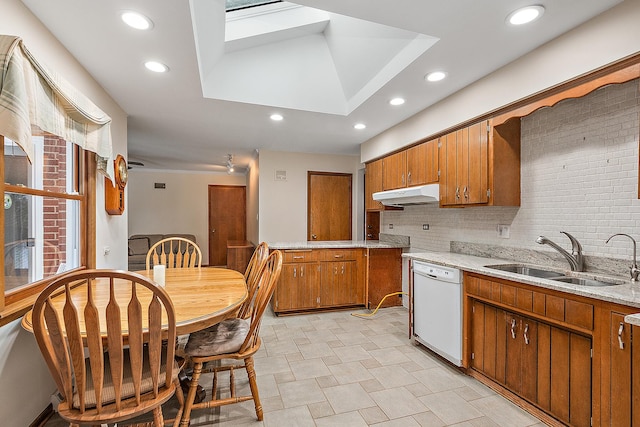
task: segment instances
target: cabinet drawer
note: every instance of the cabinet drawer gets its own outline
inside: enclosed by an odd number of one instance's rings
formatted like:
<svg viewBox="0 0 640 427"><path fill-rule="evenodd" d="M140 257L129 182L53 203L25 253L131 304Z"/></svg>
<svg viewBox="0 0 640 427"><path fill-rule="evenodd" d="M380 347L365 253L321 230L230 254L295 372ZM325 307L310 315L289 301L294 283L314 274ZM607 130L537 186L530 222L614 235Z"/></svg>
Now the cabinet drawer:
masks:
<svg viewBox="0 0 640 427"><path fill-rule="evenodd" d="M565 302L565 321L570 324L590 330L593 330L594 326L594 308L592 304L584 303L567 299Z"/></svg>
<svg viewBox="0 0 640 427"><path fill-rule="evenodd" d="M317 251L309 250L285 250L283 255L283 263L311 262L316 261L317 259Z"/></svg>
<svg viewBox="0 0 640 427"><path fill-rule="evenodd" d="M355 260L356 258L357 249L332 249L328 250L323 250L321 256L321 261L334 261Z"/></svg>

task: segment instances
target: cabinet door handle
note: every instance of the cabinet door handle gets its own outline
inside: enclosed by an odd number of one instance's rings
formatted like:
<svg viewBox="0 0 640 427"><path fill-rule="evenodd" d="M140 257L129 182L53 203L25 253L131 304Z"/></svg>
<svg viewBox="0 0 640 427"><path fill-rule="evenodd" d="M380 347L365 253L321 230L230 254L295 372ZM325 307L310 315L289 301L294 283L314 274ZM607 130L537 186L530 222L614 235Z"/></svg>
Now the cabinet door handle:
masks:
<svg viewBox="0 0 640 427"><path fill-rule="evenodd" d="M512 318L511 321L511 333L512 339L516 339L516 330L515 332L516 324L516 319Z"/></svg>
<svg viewBox="0 0 640 427"><path fill-rule="evenodd" d="M618 339L619 347L620 349L624 349L624 343L622 339L622 336L624 328L624 323L622 322L620 322L618 332Z"/></svg>
<svg viewBox="0 0 640 427"><path fill-rule="evenodd" d="M410 170L407 174L407 182L408 184L411 183L411 174Z"/></svg>
<svg viewBox="0 0 640 427"><path fill-rule="evenodd" d="M468 188L466 185L463 190L463 192L464 198L468 200L469 198Z"/></svg>
<svg viewBox="0 0 640 427"><path fill-rule="evenodd" d="M401 176L401 184L404 185L405 183L405 176L403 173Z"/></svg>
<svg viewBox="0 0 640 427"><path fill-rule="evenodd" d="M300 269L300 276L301 278L304 277L304 266L301 266Z"/></svg>
<svg viewBox="0 0 640 427"><path fill-rule="evenodd" d="M300 256L293 256L293 259L304 259L304 256L302 255L298 255Z"/></svg>
<svg viewBox="0 0 640 427"><path fill-rule="evenodd" d="M334 255L334 258L342 258L345 256L343 255Z"/></svg>
<svg viewBox="0 0 640 427"><path fill-rule="evenodd" d="M525 323L524 334L525 345L528 345L529 343L529 338L528 334L529 326L530 325L526 324Z"/></svg>
<svg viewBox="0 0 640 427"><path fill-rule="evenodd" d="M460 196L459 187L456 187L456 189L455 196L456 200L460 199Z"/></svg>
<svg viewBox="0 0 640 427"><path fill-rule="evenodd" d="M293 272L293 277L296 278L297 276L297 269L298 268L294 267Z"/></svg>
<svg viewBox="0 0 640 427"><path fill-rule="evenodd" d="M346 266L342 265L341 272L342 275L344 275L345 271L345 267Z"/></svg>

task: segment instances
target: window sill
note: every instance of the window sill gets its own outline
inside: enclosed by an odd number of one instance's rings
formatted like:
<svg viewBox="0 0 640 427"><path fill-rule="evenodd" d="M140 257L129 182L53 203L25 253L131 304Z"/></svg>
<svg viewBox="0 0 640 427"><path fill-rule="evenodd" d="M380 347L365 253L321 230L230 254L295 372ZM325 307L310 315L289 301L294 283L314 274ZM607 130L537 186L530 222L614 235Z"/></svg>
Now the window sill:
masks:
<svg viewBox="0 0 640 427"><path fill-rule="evenodd" d="M8 305L3 308L0 312L0 327L4 326L20 318L25 315L28 311L32 309L34 303L37 297L37 294L30 297L22 299L19 301Z"/></svg>

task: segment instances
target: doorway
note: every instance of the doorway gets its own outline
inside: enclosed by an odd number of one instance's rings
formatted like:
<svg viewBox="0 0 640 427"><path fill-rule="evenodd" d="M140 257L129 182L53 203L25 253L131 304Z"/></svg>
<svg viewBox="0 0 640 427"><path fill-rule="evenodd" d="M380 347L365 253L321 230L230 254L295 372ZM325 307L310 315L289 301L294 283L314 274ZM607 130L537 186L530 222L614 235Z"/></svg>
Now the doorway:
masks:
<svg viewBox="0 0 640 427"><path fill-rule="evenodd" d="M246 186L241 186L209 185L208 189L209 261L209 266L226 266L227 262L227 241L232 240L246 240Z"/></svg>
<svg viewBox="0 0 640 427"><path fill-rule="evenodd" d="M308 171L308 206L307 241L352 240L352 174L342 173L316 172Z"/></svg>

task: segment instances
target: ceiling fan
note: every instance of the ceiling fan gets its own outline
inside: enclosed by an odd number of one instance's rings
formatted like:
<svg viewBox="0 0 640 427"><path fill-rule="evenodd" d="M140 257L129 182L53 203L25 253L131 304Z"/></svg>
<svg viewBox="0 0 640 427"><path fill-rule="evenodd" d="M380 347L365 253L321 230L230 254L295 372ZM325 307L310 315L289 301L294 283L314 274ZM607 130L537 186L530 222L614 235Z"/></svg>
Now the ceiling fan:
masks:
<svg viewBox="0 0 640 427"><path fill-rule="evenodd" d="M128 161L127 164L127 169L129 170L133 168L134 166L139 167L144 167L144 163L137 161Z"/></svg>

